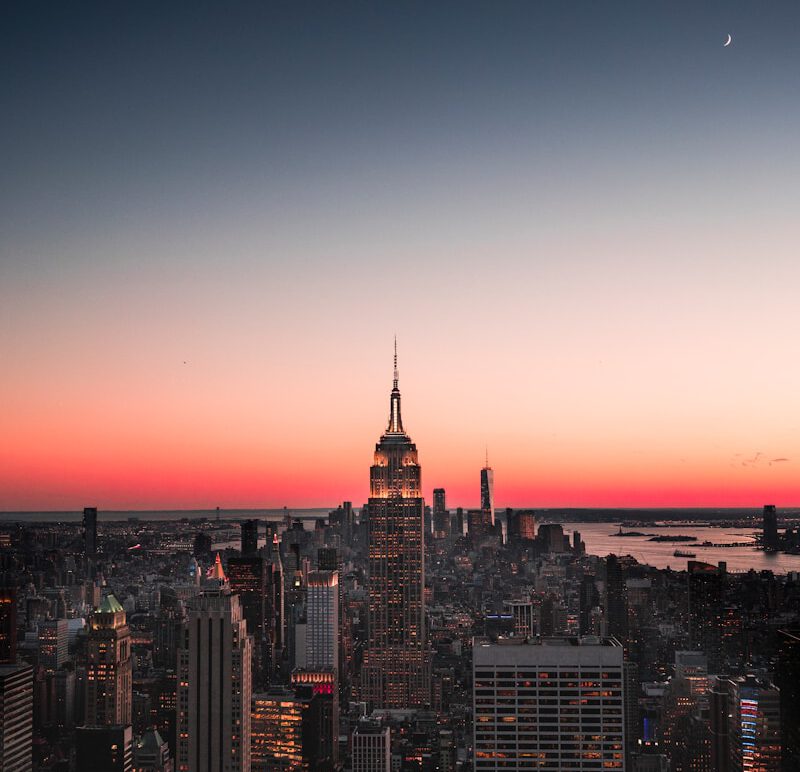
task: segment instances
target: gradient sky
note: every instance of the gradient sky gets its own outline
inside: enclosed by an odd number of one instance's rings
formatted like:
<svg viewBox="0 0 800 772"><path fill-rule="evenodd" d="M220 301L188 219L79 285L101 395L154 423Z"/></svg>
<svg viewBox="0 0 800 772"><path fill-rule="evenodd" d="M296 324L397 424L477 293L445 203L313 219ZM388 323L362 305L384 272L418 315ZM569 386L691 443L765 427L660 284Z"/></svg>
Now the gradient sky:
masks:
<svg viewBox="0 0 800 772"><path fill-rule="evenodd" d="M215 3L3 3L0 16L0 510L34 509L321 506L366 500L372 449L388 418L392 336L398 334L405 426L419 447L425 492L445 486L450 506L478 506L480 467L488 444L499 506L800 505L800 39L800 3L755 2Z"/></svg>

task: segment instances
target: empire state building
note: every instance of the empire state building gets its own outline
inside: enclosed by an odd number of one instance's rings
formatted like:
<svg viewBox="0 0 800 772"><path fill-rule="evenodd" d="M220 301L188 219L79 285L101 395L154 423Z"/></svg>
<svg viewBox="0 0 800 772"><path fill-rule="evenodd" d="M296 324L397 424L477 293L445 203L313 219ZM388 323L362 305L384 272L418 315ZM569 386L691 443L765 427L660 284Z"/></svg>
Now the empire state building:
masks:
<svg viewBox="0 0 800 772"><path fill-rule="evenodd" d="M393 388L391 392L388 426L376 446L370 473L369 524L369 574L368 645L362 669L363 696L372 708L402 708L423 707L430 702L430 671L424 624L424 503L421 494L421 473L415 445L403 429L395 347Z"/></svg>

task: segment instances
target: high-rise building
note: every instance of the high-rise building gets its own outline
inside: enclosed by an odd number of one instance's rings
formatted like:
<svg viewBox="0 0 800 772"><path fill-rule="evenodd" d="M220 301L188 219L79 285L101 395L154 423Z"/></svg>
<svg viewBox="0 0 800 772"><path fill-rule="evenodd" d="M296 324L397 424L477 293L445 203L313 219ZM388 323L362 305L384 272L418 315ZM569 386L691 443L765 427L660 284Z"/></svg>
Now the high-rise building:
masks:
<svg viewBox="0 0 800 772"><path fill-rule="evenodd" d="M258 551L258 520L254 519L249 519L241 522L241 555L244 557L251 557L256 555Z"/></svg>
<svg viewBox="0 0 800 772"><path fill-rule="evenodd" d="M38 663L47 673L54 673L68 660L68 641L69 637L68 620L64 619L49 619L38 622L38 644L39 650Z"/></svg>
<svg viewBox="0 0 800 772"><path fill-rule="evenodd" d="M625 684L622 646L615 639L583 638L538 638L527 642L520 638L497 639L475 638L473 648L474 751L476 772L513 769L594 770L625 770Z"/></svg>
<svg viewBox="0 0 800 772"><path fill-rule="evenodd" d="M12 585L0 586L0 664L15 664L17 657L17 588Z"/></svg>
<svg viewBox="0 0 800 772"><path fill-rule="evenodd" d="M232 594L222 579L218 588L210 588L190 601L188 621L178 659L177 718L177 769L181 772L248 772L250 768L250 719L252 639L248 635L238 595Z"/></svg>
<svg viewBox="0 0 800 772"><path fill-rule="evenodd" d="M294 689L278 688L253 695L251 715L252 737L251 772L314 772L333 759L324 754L330 751L332 740L321 735L322 726L319 700L310 685L299 685Z"/></svg>
<svg viewBox="0 0 800 772"><path fill-rule="evenodd" d="M276 666L282 655L286 642L285 593L283 567L278 536L274 532L268 572L268 602L266 612L268 638L272 649L271 653L272 667Z"/></svg>
<svg viewBox="0 0 800 772"><path fill-rule="evenodd" d="M495 523L494 496L494 475L493 470L488 463L488 455L487 453L486 465L481 469L480 477L481 509L486 527L493 528Z"/></svg>
<svg viewBox="0 0 800 772"><path fill-rule="evenodd" d="M722 643L720 622L724 597L724 573L716 566L699 561L689 560L688 565L688 608L689 636L692 646L706 653L710 673L720 673L722 654Z"/></svg>
<svg viewBox="0 0 800 772"><path fill-rule="evenodd" d="M97 507L85 507L83 513L84 545L84 550L89 570L89 575L94 577L94 572L97 554Z"/></svg>
<svg viewBox="0 0 800 772"><path fill-rule="evenodd" d="M359 722L352 734L352 772L391 772L391 731L389 726L365 719Z"/></svg>
<svg viewBox="0 0 800 772"><path fill-rule="evenodd" d="M79 727L76 731L76 754L77 768L82 771L87 770L107 772L133 772L133 735L131 726L115 725L91 726Z"/></svg>
<svg viewBox="0 0 800 772"><path fill-rule="evenodd" d="M528 599L526 600L514 600L504 601L504 607L505 611L513 616L513 629L516 636L529 637L535 635L535 622L534 607L532 601Z"/></svg>
<svg viewBox="0 0 800 772"><path fill-rule="evenodd" d="M776 684L780 690L781 720L783 759L783 767L785 771L800 769L800 630L782 630L778 632L780 643L776 680Z"/></svg>
<svg viewBox="0 0 800 772"><path fill-rule="evenodd" d="M28 772L32 769L33 715L33 671L29 665L3 664L0 668L0 770L7 772Z"/></svg>
<svg viewBox="0 0 800 772"><path fill-rule="evenodd" d="M100 605L93 613L90 620L87 646L88 650L86 708L86 726L119 725L132 724L132 676L131 637L124 610L113 594L103 597Z"/></svg>
<svg viewBox="0 0 800 772"><path fill-rule="evenodd" d="M317 564L318 570L324 571L328 570L333 571L338 570L338 555L336 547L322 547L317 549Z"/></svg>
<svg viewBox="0 0 800 772"><path fill-rule="evenodd" d="M606 609L609 634L625 642L628 636L628 621L627 590L624 570L617 556L611 553L606 560Z"/></svg>
<svg viewBox="0 0 800 772"><path fill-rule="evenodd" d="M777 522L777 511L775 505L765 505L763 508L763 530L762 543L766 551L777 551L779 544Z"/></svg>
<svg viewBox="0 0 800 772"><path fill-rule="evenodd" d="M314 571L308 573L306 603L306 646L305 667L310 670L331 670L338 673L339 667L339 584L337 571Z"/></svg>
<svg viewBox="0 0 800 772"><path fill-rule="evenodd" d="M255 689L265 688L269 680L272 666L271 658L272 646L269 638L267 613L270 597L269 566L262 557L233 557L228 560L227 577L231 591L239 596L242 613L247 625L247 632L253 639L253 659L252 676Z"/></svg>
<svg viewBox="0 0 800 772"><path fill-rule="evenodd" d="M374 461L370 471L368 590L368 643L362 668L362 694L371 707L394 708L422 707L429 702L430 670L424 624L424 504L421 492L421 472L415 445L403 429L396 354L395 350L395 367L388 426L375 448Z"/></svg>
<svg viewBox="0 0 800 772"><path fill-rule="evenodd" d="M779 690L769 682L749 676L727 679L729 722L730 772L781 772L780 699Z"/></svg>
<svg viewBox="0 0 800 772"><path fill-rule="evenodd" d="M434 535L438 538L442 538L450 534L450 517L449 512L446 507L446 492L444 488L435 488L433 491L433 529Z"/></svg>

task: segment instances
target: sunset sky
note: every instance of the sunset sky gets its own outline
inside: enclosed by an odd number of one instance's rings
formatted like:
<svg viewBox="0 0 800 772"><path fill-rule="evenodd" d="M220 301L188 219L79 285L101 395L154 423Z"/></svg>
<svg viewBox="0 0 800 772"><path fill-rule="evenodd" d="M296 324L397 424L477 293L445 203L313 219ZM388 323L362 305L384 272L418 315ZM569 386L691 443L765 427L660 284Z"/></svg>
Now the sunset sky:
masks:
<svg viewBox="0 0 800 772"><path fill-rule="evenodd" d="M418 446L425 497L445 486L450 507L479 505L479 471L488 445L497 506L800 506L800 3L755 2L213 3L7 3L0 15L0 510L333 506L342 499L365 502L372 452L388 417L393 335L398 337L404 425Z"/></svg>

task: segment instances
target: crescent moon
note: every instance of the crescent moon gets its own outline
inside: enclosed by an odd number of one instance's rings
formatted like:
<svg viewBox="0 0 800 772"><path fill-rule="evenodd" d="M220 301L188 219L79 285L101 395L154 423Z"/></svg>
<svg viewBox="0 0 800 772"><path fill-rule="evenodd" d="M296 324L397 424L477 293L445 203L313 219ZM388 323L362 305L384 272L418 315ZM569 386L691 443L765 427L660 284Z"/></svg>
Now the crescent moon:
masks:
<svg viewBox="0 0 800 772"><path fill-rule="evenodd" d="M731 44L732 40L732 36L729 34L728 33L726 42L723 45L723 47L727 47Z"/></svg>

